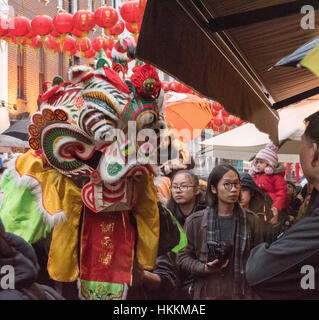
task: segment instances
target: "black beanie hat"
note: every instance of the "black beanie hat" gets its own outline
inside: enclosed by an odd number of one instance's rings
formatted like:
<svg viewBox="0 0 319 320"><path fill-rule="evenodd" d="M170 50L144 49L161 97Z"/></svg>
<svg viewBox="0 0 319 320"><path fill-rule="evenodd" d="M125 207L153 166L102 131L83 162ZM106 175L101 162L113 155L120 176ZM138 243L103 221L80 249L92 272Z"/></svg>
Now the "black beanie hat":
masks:
<svg viewBox="0 0 319 320"><path fill-rule="evenodd" d="M263 195L261 190L256 184L253 179L251 175L247 173L240 173L241 185L241 187L243 187L247 188L256 192L262 196Z"/></svg>

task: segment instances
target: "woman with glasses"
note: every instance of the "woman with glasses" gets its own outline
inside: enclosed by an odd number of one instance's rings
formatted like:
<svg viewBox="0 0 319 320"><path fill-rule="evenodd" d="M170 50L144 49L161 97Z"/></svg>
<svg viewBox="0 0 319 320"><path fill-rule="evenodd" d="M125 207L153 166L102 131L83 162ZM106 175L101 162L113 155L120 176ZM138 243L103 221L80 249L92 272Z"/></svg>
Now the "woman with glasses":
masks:
<svg viewBox="0 0 319 320"><path fill-rule="evenodd" d="M170 189L171 193L171 197L168 202L167 207L176 218L182 227L184 225L186 218L195 212L206 208L205 204L201 201L202 197L198 177L188 170L178 170L172 178ZM170 297L172 299L187 300L192 299L189 289L192 283L192 276L180 270L176 265L176 255L170 253L169 257L172 266L175 270L176 278L176 288L171 292Z"/></svg>
<svg viewBox="0 0 319 320"><path fill-rule="evenodd" d="M193 299L250 299L255 298L247 285L245 277L245 265L251 248L263 241L261 225L257 217L241 208L238 201L241 187L239 174L231 165L220 165L213 169L208 180L206 198L207 208L193 214L186 220L184 228L188 239L188 246L180 252L177 258L178 265L181 269L194 277L193 286Z"/></svg>
<svg viewBox="0 0 319 320"><path fill-rule="evenodd" d="M188 216L197 211L201 210L205 208L205 204L201 200L201 192L199 184L199 178L190 171L186 170L181 170L176 172L172 179L171 184L171 198L168 203L167 207L173 214L181 225L184 226L185 221Z"/></svg>

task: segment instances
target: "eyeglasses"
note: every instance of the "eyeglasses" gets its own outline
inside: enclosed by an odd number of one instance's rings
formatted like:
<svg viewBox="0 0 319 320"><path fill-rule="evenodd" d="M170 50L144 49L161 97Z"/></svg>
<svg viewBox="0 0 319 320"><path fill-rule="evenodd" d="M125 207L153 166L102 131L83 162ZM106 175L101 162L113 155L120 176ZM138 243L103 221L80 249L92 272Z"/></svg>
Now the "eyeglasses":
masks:
<svg viewBox="0 0 319 320"><path fill-rule="evenodd" d="M171 190L174 191L180 190L182 192L187 191L189 187L190 188L194 187L196 186L189 186L185 185L179 186L173 185L172 187L171 185Z"/></svg>
<svg viewBox="0 0 319 320"><path fill-rule="evenodd" d="M236 188L234 189L239 189L241 187L241 183L239 182L230 183L232 182L227 182L223 184L225 189L225 190L230 191L231 191L234 186Z"/></svg>

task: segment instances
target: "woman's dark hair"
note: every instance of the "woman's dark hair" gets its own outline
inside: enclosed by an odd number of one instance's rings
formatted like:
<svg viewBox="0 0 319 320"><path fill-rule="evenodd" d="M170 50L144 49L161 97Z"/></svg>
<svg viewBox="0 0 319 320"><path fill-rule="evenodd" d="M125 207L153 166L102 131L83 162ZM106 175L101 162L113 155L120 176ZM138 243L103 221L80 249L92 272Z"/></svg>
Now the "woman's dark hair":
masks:
<svg viewBox="0 0 319 320"><path fill-rule="evenodd" d="M291 185L294 189L296 192L296 186L292 181L286 180L286 184L287 184Z"/></svg>
<svg viewBox="0 0 319 320"><path fill-rule="evenodd" d="M217 186L219 182L226 173L231 170L235 172L238 176L240 182L240 178L239 174L235 168L230 165L227 164L223 165L219 165L214 168L210 174L208 179L206 197L206 205L212 208L216 207L218 203L218 196L211 191L211 186L215 187L217 190Z"/></svg>
<svg viewBox="0 0 319 320"><path fill-rule="evenodd" d="M177 170L179 171L175 172L171 180L172 184L173 182L173 181L176 175L182 174L186 174L187 175L191 178L193 182L196 187L199 186L199 180L198 176L191 172L192 171L186 170Z"/></svg>
<svg viewBox="0 0 319 320"><path fill-rule="evenodd" d="M317 111L306 118L304 121L307 124L304 135L306 136L315 142L318 146L319 148L319 111Z"/></svg>

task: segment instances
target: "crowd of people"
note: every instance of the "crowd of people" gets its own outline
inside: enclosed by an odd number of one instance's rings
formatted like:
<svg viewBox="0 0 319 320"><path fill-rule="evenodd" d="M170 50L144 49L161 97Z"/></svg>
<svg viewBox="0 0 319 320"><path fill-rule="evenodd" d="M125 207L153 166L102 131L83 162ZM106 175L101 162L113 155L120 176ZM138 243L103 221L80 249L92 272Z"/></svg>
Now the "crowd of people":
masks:
<svg viewBox="0 0 319 320"><path fill-rule="evenodd" d="M286 181L284 168L278 161L276 146L271 143L257 153L249 173L238 173L234 167L224 164L214 167L206 182L201 180L189 170L169 170L169 176L163 177L158 185L158 204L161 217L161 235L155 271L144 270L135 264L133 287L129 288L127 299L181 299L185 300L254 299L298 299L319 298L318 290L306 290L299 284L303 275L300 271L303 265L311 265L318 273L319 250L319 111L305 119L306 128L302 138L300 154L300 162L308 184L301 190L291 181ZM59 285L50 279L45 271L48 243L39 248L31 246L22 239L6 232L0 223L0 270L3 265L13 264L17 273L14 289L0 289L0 299L78 299L76 283ZM183 228L187 239L187 245L177 252L172 252L169 242L179 237L179 227Z"/></svg>

